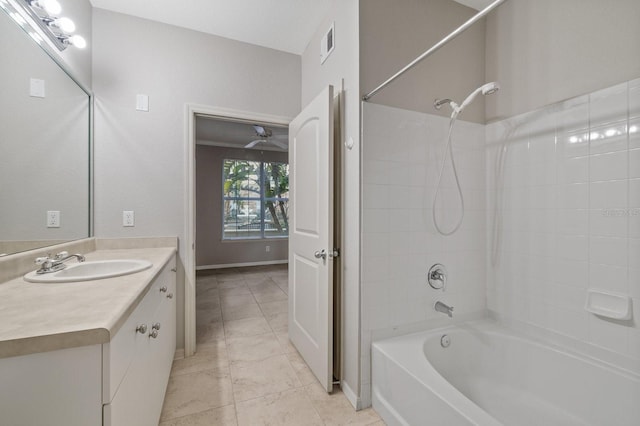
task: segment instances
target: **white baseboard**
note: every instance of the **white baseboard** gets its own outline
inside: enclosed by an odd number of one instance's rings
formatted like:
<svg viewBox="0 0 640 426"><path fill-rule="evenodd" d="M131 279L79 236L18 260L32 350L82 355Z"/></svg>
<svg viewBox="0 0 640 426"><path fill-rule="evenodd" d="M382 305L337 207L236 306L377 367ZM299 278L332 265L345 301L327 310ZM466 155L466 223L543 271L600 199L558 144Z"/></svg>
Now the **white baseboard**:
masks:
<svg viewBox="0 0 640 426"><path fill-rule="evenodd" d="M341 388L343 393L354 408L356 410L360 410L361 408L361 404L360 400L355 393L344 380L342 381L341 382Z"/></svg>
<svg viewBox="0 0 640 426"><path fill-rule="evenodd" d="M269 261L251 262L230 264L208 265L196 266L196 271L203 270L220 269L227 268L244 267L273 265L284 264L288 263L288 260L276 260L274 261Z"/></svg>

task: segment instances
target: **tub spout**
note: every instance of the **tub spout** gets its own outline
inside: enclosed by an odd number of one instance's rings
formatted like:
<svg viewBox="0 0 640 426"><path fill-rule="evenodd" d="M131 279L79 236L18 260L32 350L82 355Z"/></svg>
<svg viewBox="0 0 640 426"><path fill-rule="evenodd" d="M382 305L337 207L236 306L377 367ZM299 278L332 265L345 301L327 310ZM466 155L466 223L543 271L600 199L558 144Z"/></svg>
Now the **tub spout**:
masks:
<svg viewBox="0 0 640 426"><path fill-rule="evenodd" d="M439 301L437 301L434 307L436 311L443 313L447 315L451 318L452 318L454 308L443 303Z"/></svg>

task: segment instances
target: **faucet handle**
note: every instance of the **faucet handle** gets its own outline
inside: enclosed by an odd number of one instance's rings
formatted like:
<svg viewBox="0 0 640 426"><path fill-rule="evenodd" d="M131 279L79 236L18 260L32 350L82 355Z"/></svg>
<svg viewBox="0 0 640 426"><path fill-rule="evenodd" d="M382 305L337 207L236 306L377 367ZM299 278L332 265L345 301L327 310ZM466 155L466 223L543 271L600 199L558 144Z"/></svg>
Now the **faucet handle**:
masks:
<svg viewBox="0 0 640 426"><path fill-rule="evenodd" d="M35 264L40 265L41 265L50 260L51 259L47 256L42 256L44 257L37 257L34 262Z"/></svg>
<svg viewBox="0 0 640 426"><path fill-rule="evenodd" d="M68 256L69 253L66 251L61 251L55 255L54 260L58 260L63 258L67 256Z"/></svg>
<svg viewBox="0 0 640 426"><path fill-rule="evenodd" d="M433 289L445 291L446 281L447 277L447 273L446 269L443 264L436 263L429 269L428 273L427 280L429 284Z"/></svg>

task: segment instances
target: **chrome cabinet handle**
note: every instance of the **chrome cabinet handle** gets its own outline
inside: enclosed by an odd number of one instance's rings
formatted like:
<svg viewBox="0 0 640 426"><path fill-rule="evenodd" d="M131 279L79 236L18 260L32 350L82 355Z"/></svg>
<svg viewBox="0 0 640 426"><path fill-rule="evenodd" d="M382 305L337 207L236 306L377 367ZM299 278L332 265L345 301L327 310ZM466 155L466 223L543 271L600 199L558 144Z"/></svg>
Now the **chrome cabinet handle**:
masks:
<svg viewBox="0 0 640 426"><path fill-rule="evenodd" d="M152 325L152 330L160 330L161 326L162 325L158 322Z"/></svg>
<svg viewBox="0 0 640 426"><path fill-rule="evenodd" d="M169 293L167 296L168 299L172 299L173 297L173 293Z"/></svg>
<svg viewBox="0 0 640 426"><path fill-rule="evenodd" d="M141 324L136 327L136 332L143 334L146 334L147 330L147 325L145 324Z"/></svg>
<svg viewBox="0 0 640 426"><path fill-rule="evenodd" d="M324 250L318 251L317 250L314 254L314 257L318 259L323 258L321 259L326 260L327 256L327 254L326 250L322 249Z"/></svg>
<svg viewBox="0 0 640 426"><path fill-rule="evenodd" d="M166 293L168 289L167 288L166 286L162 286L159 290L160 292L164 292Z"/></svg>
<svg viewBox="0 0 640 426"><path fill-rule="evenodd" d="M159 334L157 330L153 330L153 331L149 333L149 338L154 338L154 339L158 337L158 333Z"/></svg>

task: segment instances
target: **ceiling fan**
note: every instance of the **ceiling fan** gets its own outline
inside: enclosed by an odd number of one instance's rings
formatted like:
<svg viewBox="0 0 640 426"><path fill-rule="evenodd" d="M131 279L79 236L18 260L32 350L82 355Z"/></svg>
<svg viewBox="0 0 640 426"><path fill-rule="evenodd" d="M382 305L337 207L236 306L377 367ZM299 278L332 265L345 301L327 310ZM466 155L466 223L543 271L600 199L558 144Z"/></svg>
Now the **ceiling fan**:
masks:
<svg viewBox="0 0 640 426"><path fill-rule="evenodd" d="M260 139L253 140L243 147L247 149L252 148L261 143L267 144L271 144L281 149L286 150L288 149L288 145L284 143L275 139L286 137L285 135L279 136L273 136L273 133L271 129L258 125L253 125L256 135Z"/></svg>

